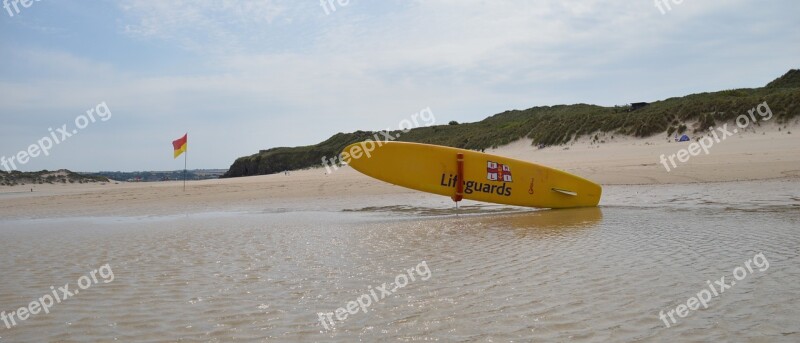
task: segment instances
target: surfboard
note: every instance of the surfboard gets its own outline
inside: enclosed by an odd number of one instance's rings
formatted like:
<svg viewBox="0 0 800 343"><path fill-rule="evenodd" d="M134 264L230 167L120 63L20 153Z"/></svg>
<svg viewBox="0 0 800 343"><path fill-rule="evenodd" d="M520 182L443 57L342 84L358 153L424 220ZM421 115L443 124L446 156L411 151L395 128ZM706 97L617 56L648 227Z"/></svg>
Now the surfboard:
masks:
<svg viewBox="0 0 800 343"><path fill-rule="evenodd" d="M475 151L435 145L404 142L387 142L365 141L347 146L340 156L341 160L365 175L396 185L420 191L452 197L461 190L464 199L510 205L543 208L597 207L602 194L601 186L583 178L555 169L529 162Z"/></svg>

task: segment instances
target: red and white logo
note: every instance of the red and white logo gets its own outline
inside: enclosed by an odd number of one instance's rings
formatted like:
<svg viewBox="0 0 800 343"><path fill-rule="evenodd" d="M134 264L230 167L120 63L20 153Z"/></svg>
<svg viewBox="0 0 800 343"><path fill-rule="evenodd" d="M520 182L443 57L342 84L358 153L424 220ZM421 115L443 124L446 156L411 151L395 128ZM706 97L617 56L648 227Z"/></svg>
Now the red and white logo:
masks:
<svg viewBox="0 0 800 343"><path fill-rule="evenodd" d="M506 165L494 162L488 161L487 164L487 179L493 181L509 182L513 182L510 167Z"/></svg>

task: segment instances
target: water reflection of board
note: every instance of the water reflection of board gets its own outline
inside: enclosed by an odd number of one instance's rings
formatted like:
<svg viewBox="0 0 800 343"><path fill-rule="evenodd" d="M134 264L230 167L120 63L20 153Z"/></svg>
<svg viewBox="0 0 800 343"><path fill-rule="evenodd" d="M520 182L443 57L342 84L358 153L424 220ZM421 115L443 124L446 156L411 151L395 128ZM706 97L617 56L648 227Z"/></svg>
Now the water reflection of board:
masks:
<svg viewBox="0 0 800 343"><path fill-rule="evenodd" d="M343 160L360 172L377 179L401 186L421 191L447 196L455 196L459 181L463 182L463 199L521 206L548 208L592 207L598 205L602 192L600 185L577 176L561 171L532 163L474 151L426 144L399 142L366 142L352 144L345 148L342 154ZM457 158L458 154L463 154L463 180L459 180Z"/></svg>

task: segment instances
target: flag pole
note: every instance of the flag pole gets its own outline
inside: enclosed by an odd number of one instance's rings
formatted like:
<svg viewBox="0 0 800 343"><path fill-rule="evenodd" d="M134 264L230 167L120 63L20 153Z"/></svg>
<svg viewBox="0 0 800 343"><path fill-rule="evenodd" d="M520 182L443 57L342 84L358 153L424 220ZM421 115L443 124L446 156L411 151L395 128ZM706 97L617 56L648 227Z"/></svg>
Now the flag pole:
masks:
<svg viewBox="0 0 800 343"><path fill-rule="evenodd" d="M188 150L188 133L187 136L187 142L185 143L186 145L187 146L185 151L184 152L185 161L184 172L184 182L183 187L184 193L186 190L186 178L187 170Z"/></svg>

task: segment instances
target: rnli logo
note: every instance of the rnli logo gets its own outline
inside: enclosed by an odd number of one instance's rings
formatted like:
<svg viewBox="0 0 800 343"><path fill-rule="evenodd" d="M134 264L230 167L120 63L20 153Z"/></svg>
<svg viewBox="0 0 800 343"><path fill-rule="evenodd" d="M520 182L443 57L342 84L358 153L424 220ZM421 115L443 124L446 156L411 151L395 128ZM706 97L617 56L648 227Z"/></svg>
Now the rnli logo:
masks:
<svg viewBox="0 0 800 343"><path fill-rule="evenodd" d="M513 182L512 175L509 165L500 164L495 162L487 161L487 179L491 181L508 182Z"/></svg>

